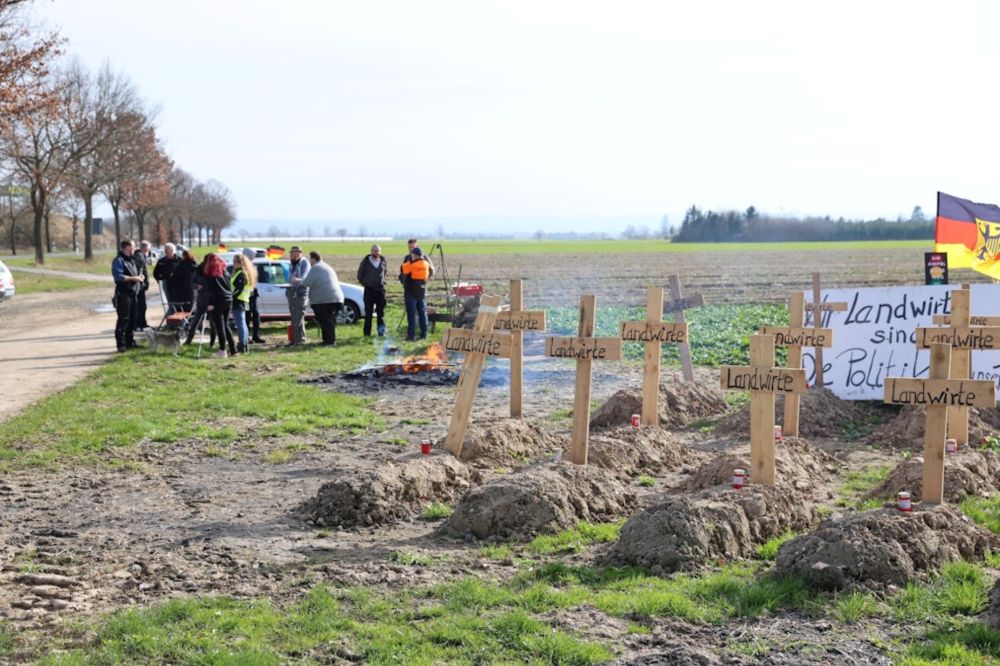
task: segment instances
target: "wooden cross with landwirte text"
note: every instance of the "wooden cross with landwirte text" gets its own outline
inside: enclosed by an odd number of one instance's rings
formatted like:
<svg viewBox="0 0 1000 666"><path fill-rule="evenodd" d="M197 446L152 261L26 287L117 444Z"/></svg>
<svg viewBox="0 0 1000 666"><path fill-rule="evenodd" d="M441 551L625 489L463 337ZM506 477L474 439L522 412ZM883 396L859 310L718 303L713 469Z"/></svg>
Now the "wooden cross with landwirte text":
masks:
<svg viewBox="0 0 1000 666"><path fill-rule="evenodd" d="M1000 349L1000 327L988 327L970 326L971 293L966 284L962 289L951 291L951 326L930 328L920 327L916 328L916 343L918 348L925 349L936 343L948 344L952 348L949 377L954 380L969 379L971 370L971 351L976 350ZM967 406L957 406L948 408L947 431L947 438L954 438L959 445L966 445L968 441L968 425L969 411Z"/></svg>
<svg viewBox="0 0 1000 666"><path fill-rule="evenodd" d="M972 295L969 291L969 284L963 284L961 291L951 291L951 315L934 315L934 323L949 325L955 328L967 328L971 326L987 326L993 328L1000 326L1000 317L988 317L972 316ZM948 410L948 436L963 446L969 443L969 410L963 407L953 407ZM968 379L972 370L972 350L952 348L951 355L951 372L947 375L953 379Z"/></svg>
<svg viewBox="0 0 1000 666"><path fill-rule="evenodd" d="M804 293L792 291L789 295L789 327L763 327L760 332L765 335L774 335L776 346L788 346L787 368L802 369L802 347L832 347L833 333L831 329L819 328L809 328L803 328L804 316ZM797 437L799 433L799 416L800 398L798 394L792 393L785 396L783 420L784 434Z"/></svg>
<svg viewBox="0 0 1000 666"><path fill-rule="evenodd" d="M447 434L444 443L445 448L455 456L460 457L464 439L486 356L506 357L510 355L510 335L493 332L493 325L500 308L501 298L496 296L483 295L473 330L454 328L447 329L443 337L446 350L465 354L457 386L456 400Z"/></svg>
<svg viewBox="0 0 1000 666"><path fill-rule="evenodd" d="M926 406L926 416L921 501L941 504L944 497L944 464L948 414L948 408L978 406L991 408L995 406L995 386L992 381L949 379L952 348L948 343L930 343L930 367L928 379L886 378L884 386L884 402L889 404L922 405Z"/></svg>
<svg viewBox="0 0 1000 666"><path fill-rule="evenodd" d="M621 323L621 336L624 341L645 342L644 354L643 389L641 423L645 425L659 425L658 408L659 384L662 345L670 343L679 344L687 344L688 324L681 322L663 322L664 298L664 290L661 286L647 289L647 316L645 321L626 321Z"/></svg>
<svg viewBox="0 0 1000 666"><path fill-rule="evenodd" d="M750 391L751 482L774 485L775 479L774 435L775 425L775 394L800 394L806 391L805 370L775 367L775 337L771 335L752 335L750 342L750 366L721 366L721 389Z"/></svg>
<svg viewBox="0 0 1000 666"><path fill-rule="evenodd" d="M510 310L498 313L493 325L494 330L509 331L511 342L510 365L510 414L513 419L522 417L523 375L523 334L525 330L543 332L546 327L545 311L527 311L523 309L523 286L521 280L510 280Z"/></svg>
<svg viewBox="0 0 1000 666"><path fill-rule="evenodd" d="M545 356L576 359L576 377L573 416L571 461L576 464L586 465L588 456L591 390L592 386L592 364L594 360L620 360L622 356L622 340L618 337L594 337L596 313L596 295L585 295L581 297L578 337L547 337L546 342Z"/></svg>
<svg viewBox="0 0 1000 666"><path fill-rule="evenodd" d="M813 302L807 305L807 309L811 311L813 328L823 325L822 312L846 311L848 306L847 302L822 302L820 279L820 272L814 272L812 277L813 285ZM821 388L825 387L823 354L822 347L818 346L814 348L815 373L814 386Z"/></svg>
<svg viewBox="0 0 1000 666"><path fill-rule="evenodd" d="M684 324L686 318L683 310L706 305L703 295L699 293L688 297L682 297L679 278L677 275L669 275L668 280L672 300L665 305L664 309L666 313L674 315L674 322ZM694 381L693 365L689 343L686 341L678 344L678 349L685 381Z"/></svg>

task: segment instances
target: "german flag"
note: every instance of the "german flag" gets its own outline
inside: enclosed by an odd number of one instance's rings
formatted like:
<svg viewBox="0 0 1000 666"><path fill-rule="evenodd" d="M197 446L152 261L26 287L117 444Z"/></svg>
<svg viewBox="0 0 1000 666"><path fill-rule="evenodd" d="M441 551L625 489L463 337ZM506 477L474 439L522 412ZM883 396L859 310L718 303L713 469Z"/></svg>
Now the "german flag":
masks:
<svg viewBox="0 0 1000 666"><path fill-rule="evenodd" d="M949 266L953 268L971 268L1000 281L1000 206L978 203L939 192L935 233L935 252L947 252Z"/></svg>

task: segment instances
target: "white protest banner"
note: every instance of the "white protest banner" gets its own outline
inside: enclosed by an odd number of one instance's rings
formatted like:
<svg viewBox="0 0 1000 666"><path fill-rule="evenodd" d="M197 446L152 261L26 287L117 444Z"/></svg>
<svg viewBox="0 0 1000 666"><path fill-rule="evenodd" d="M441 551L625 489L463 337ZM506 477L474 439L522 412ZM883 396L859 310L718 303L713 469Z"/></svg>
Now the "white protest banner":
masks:
<svg viewBox="0 0 1000 666"><path fill-rule="evenodd" d="M832 289L822 291L823 301L846 302L849 308L842 312L824 312L820 326L835 330L833 346L824 353L825 386L839 397L852 400L883 400L885 377L928 377L929 351L917 349L916 328L933 326L933 316L951 313L951 293L959 285L932 285L876 288ZM1000 315L1000 284L973 284L971 288L971 314L976 315ZM1000 351L973 351L971 380L991 380L1000 388ZM815 361L811 348L803 350L803 364L810 386L815 382ZM813 326L811 312L807 311L805 327Z"/></svg>

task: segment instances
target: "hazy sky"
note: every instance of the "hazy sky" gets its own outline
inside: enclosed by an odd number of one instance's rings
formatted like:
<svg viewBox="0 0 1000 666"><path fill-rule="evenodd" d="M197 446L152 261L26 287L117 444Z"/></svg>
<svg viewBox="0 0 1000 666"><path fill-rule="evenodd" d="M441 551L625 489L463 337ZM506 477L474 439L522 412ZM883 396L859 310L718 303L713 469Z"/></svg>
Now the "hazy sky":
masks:
<svg viewBox="0 0 1000 666"><path fill-rule="evenodd" d="M232 188L241 218L369 218L489 215L670 215L676 222L691 203L713 210L754 206L763 211L873 217L906 214L918 203L933 215L936 190L1000 204L1000 182L991 156L1000 154L997 75L1000 70L1000 10L984 2L698 2L480 1L170 0L36 0L36 13L68 39L67 51L95 68L105 60L126 73L152 103L160 105L159 128L177 165L201 179L216 178Z"/></svg>

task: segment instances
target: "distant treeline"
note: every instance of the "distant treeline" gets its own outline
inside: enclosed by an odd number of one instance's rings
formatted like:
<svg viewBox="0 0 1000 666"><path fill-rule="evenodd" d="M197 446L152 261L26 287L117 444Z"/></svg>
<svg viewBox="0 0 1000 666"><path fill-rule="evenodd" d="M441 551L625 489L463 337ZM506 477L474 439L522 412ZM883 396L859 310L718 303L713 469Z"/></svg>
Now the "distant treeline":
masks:
<svg viewBox="0 0 1000 666"><path fill-rule="evenodd" d="M761 215L752 206L742 213L735 211L702 211L693 205L686 213L680 229L672 238L673 242L776 242L932 239L934 235L934 220L926 218L921 208L917 205L908 221L902 218L892 221L880 218L873 220L847 220L843 218L817 217L798 218Z"/></svg>

